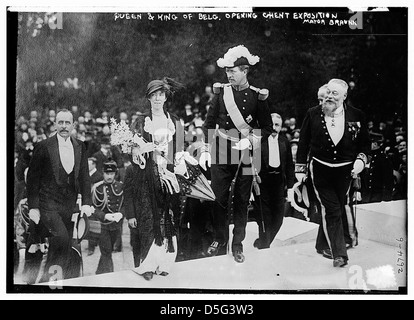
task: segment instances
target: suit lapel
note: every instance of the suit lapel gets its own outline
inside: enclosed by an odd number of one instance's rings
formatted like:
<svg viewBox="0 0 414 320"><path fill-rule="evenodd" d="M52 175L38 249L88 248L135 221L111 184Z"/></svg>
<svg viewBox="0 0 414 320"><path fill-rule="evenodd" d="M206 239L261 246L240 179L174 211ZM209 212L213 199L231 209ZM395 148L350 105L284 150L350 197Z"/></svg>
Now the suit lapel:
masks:
<svg viewBox="0 0 414 320"><path fill-rule="evenodd" d="M283 169L285 167L284 156L285 155L287 151L286 149L286 145L283 141L281 134L279 133L278 137L279 151L280 162Z"/></svg>
<svg viewBox="0 0 414 320"><path fill-rule="evenodd" d="M54 136L50 138L50 142L48 145L48 151L51 159L52 167L56 182L60 185L59 176L59 165L60 161L59 148L57 137L57 135Z"/></svg>
<svg viewBox="0 0 414 320"><path fill-rule="evenodd" d="M262 143L262 160L264 163L265 168L268 169L269 165L269 140L267 137Z"/></svg>
<svg viewBox="0 0 414 320"><path fill-rule="evenodd" d="M71 137L71 139L74 151L74 163L75 181L79 174L81 158L81 146L77 141L77 140Z"/></svg>

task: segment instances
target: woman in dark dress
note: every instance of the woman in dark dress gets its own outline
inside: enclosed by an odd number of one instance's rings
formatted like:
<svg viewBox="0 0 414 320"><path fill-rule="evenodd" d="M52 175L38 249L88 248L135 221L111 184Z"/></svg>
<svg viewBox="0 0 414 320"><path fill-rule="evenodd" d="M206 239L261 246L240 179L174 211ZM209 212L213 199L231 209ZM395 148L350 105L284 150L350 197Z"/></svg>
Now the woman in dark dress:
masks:
<svg viewBox="0 0 414 320"><path fill-rule="evenodd" d="M178 118L165 110L165 104L167 100L180 85L171 79L165 78L161 80L155 80L150 82L147 87L146 96L150 103L151 107L149 112L138 117L131 127L134 134L134 141L139 147L132 148L132 165L126 170L124 191L126 216L131 230L131 242L133 246L135 268L134 271L141 275L147 280L151 280L154 274L165 276L169 273L172 265L175 261L177 253L176 224L180 211L180 187L174 172L174 159L176 152L183 151L184 141L176 141L177 132L183 129Z"/></svg>

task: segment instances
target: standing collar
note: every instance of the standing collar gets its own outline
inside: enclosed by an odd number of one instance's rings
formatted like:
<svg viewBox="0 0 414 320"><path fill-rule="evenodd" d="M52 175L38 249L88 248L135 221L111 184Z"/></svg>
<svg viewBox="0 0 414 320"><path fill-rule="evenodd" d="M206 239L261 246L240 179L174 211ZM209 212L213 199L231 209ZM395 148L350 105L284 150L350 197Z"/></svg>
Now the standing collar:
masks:
<svg viewBox="0 0 414 320"><path fill-rule="evenodd" d="M248 80L245 84L238 86L232 85L233 88L237 91L242 91L250 87Z"/></svg>

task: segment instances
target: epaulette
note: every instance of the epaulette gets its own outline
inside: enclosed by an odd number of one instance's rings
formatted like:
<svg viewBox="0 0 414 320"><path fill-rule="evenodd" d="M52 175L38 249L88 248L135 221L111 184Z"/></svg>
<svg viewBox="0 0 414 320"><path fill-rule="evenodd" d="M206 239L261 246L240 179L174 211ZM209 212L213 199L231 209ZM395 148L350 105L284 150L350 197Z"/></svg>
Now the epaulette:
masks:
<svg viewBox="0 0 414 320"><path fill-rule="evenodd" d="M258 99L262 101L266 100L268 98L269 94L269 90L267 89L260 89L253 86L250 86L250 89L254 91L258 94Z"/></svg>

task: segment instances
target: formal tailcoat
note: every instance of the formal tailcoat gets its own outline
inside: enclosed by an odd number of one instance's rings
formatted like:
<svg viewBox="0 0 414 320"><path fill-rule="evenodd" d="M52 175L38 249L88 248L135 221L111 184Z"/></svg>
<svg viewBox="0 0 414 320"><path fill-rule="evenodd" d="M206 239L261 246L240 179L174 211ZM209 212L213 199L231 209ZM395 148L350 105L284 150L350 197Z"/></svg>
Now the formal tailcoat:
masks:
<svg viewBox="0 0 414 320"><path fill-rule="evenodd" d="M72 172L68 175L64 169L60 158L58 140L56 135L40 142L36 146L30 164L27 177L27 189L29 209L36 208L51 210L55 210L56 206L64 207L70 209L75 209L78 194L82 195L82 205L91 205L91 188L87 156L84 144L80 141L71 137L74 153L74 167Z"/></svg>

